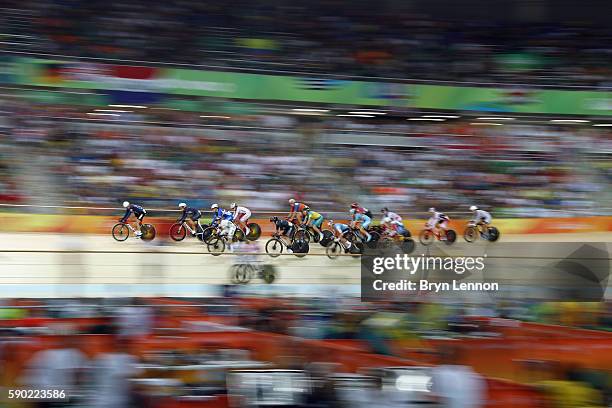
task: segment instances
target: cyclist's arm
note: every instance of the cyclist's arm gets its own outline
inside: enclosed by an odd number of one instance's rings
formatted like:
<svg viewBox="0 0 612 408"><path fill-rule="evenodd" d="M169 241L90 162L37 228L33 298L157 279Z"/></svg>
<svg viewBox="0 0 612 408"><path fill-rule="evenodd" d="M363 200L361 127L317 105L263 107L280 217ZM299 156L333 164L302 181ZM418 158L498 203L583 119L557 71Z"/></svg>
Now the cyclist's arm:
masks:
<svg viewBox="0 0 612 408"><path fill-rule="evenodd" d="M131 213L131 209L129 208L127 208L123 216L120 220L120 222L125 223L128 219Z"/></svg>
<svg viewBox="0 0 612 408"><path fill-rule="evenodd" d="M187 216L187 211L184 210L181 216L177 222L179 223L183 223L186 220Z"/></svg>

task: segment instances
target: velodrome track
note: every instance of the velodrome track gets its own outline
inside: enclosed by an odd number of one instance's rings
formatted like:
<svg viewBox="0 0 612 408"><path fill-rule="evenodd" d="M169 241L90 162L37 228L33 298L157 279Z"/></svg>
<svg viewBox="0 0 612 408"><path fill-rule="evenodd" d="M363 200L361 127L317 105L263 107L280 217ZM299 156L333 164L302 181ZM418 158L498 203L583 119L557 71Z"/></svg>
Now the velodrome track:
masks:
<svg viewBox="0 0 612 408"><path fill-rule="evenodd" d="M194 239L174 243L161 236L149 243L132 238L125 242L115 242L111 236L96 235L16 233L0 233L0 297L50 297L185 296L189 297L217 295L229 281L229 269L233 263L243 260L238 254L210 255L204 246ZM324 248L314 243L310 254L303 258L288 255L273 259L263 253L266 236L259 240L259 254L248 258L274 265L279 275L274 285L266 285L257 280L246 286L242 286L241 290L269 294L300 294L334 296L345 293L360 295L360 260L348 256L330 260L324 254ZM500 242L612 242L612 233L577 234L503 235ZM422 252L424 248L419 245L416 252Z"/></svg>

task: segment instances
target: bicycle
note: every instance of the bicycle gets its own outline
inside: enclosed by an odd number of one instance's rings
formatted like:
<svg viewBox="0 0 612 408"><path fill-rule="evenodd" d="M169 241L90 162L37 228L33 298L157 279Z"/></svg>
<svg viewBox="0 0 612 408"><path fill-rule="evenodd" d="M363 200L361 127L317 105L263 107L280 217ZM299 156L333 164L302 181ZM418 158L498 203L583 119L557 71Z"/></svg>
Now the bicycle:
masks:
<svg viewBox="0 0 612 408"><path fill-rule="evenodd" d="M262 279L265 283L270 284L274 282L276 278L276 271L273 265L266 265L246 263L232 265L230 269L231 277L231 282L234 284L247 284L254 278Z"/></svg>
<svg viewBox="0 0 612 408"><path fill-rule="evenodd" d="M479 237L490 242L494 242L498 240L500 236L500 233L498 229L492 225L469 223L466 228L464 232L464 237L465 241L471 243L475 241ZM486 230L483 230L483 225L486 226Z"/></svg>
<svg viewBox="0 0 612 408"><path fill-rule="evenodd" d="M128 239L130 232L136 233L137 230L130 224L126 222L119 222L113 226L112 230L112 234L113 238L117 241L122 242ZM140 228L141 236L135 236L145 241L151 241L155 238L156 234L155 227L151 224L143 224Z"/></svg>
<svg viewBox="0 0 612 408"><path fill-rule="evenodd" d="M404 233L396 233L391 235L388 228L383 228L381 237L378 243L379 247L386 248L396 245L400 247L404 253L412 253L415 247L415 243L408 230L401 231Z"/></svg>
<svg viewBox="0 0 612 408"><path fill-rule="evenodd" d="M204 241L204 235L205 227L209 227L200 224L199 221L196 221L196 228L192 229L189 224L185 220L181 223L172 224L169 230L169 234L171 239L177 242L184 240L188 232L193 236L197 237L200 241Z"/></svg>
<svg viewBox="0 0 612 408"><path fill-rule="evenodd" d="M261 227L256 223L248 223L245 225L249 228L249 233L245 235L245 231L237 222L232 221L236 227L235 237L237 235L239 241L246 241L244 240L252 241L256 241L261 235Z"/></svg>
<svg viewBox="0 0 612 408"><path fill-rule="evenodd" d="M325 247L324 242L329 242L328 240L333 236L333 232L328 230L321 230L321 234L323 235L323 238L315 231L313 227L306 224L302 224L297 227L295 234L295 239L300 239L305 241L309 243L312 241L320 244Z"/></svg>
<svg viewBox="0 0 612 408"><path fill-rule="evenodd" d="M285 248L292 251L295 256L301 258L307 255L309 251L309 243L303 240L295 239L295 233L291 237L286 237L276 233L265 243L265 252L271 257L277 257L281 255ZM285 239L288 238L289 242Z"/></svg>
<svg viewBox="0 0 612 408"><path fill-rule="evenodd" d="M364 249L364 245L362 241L352 228L343 233L342 237L351 243L351 245L348 249L339 239L334 239L331 243L326 249L326 254L329 259L335 259L343 253L347 254L351 253L353 257L359 257L363 253Z"/></svg>
<svg viewBox="0 0 612 408"><path fill-rule="evenodd" d="M218 256L222 254L230 243L228 235L221 235L221 227L217 225L209 227L204 231L209 230L209 235L204 238L204 242L207 244L207 248L208 252L214 256ZM213 231L210 231L211 227ZM234 240L235 243L235 237Z"/></svg>
<svg viewBox="0 0 612 408"><path fill-rule="evenodd" d="M423 230L422 230L419 236L419 240L423 245L427 246L432 244L435 239L445 242L445 244L450 245L456 241L456 232L451 229L447 229L445 233L443 229L438 229L438 231L434 231L433 229L429 227Z"/></svg>

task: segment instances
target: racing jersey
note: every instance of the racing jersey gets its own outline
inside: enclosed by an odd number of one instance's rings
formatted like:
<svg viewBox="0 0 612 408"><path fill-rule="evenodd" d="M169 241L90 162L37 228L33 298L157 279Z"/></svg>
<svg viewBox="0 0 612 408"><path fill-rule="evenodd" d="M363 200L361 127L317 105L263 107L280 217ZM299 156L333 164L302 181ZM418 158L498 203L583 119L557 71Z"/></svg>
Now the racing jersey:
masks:
<svg viewBox="0 0 612 408"><path fill-rule="evenodd" d="M345 224L341 223L335 223L333 226L334 229L342 233L347 232L345 231L349 230L349 226Z"/></svg>
<svg viewBox="0 0 612 408"><path fill-rule="evenodd" d="M306 222L310 220L317 220L323 217L322 216L320 213L313 211L309 211L305 219L305 223Z"/></svg>
<svg viewBox="0 0 612 408"><path fill-rule="evenodd" d="M201 213L198 209L190 207L188 207L184 209L182 214L179 220L177 221L180 223L184 222L188 217L195 221L201 217Z"/></svg>
<svg viewBox="0 0 612 408"><path fill-rule="evenodd" d="M303 211L306 206L304 203L296 202L292 205L290 205L290 212L296 213L301 212Z"/></svg>
<svg viewBox="0 0 612 408"><path fill-rule="evenodd" d="M402 222L402 218L396 213L390 211L389 210L383 218L383 223L400 223Z"/></svg>
<svg viewBox="0 0 612 408"><path fill-rule="evenodd" d="M233 213L230 211L225 210L221 208L217 208L217 209L213 214L212 223L214 223L221 220L229 220L229 221L233 220Z"/></svg>
<svg viewBox="0 0 612 408"><path fill-rule="evenodd" d="M360 213L355 213L353 217L354 221L362 222L363 223L367 223L371 221L371 218L364 214Z"/></svg>
<svg viewBox="0 0 612 408"><path fill-rule="evenodd" d="M433 221L439 222L448 221L449 219L450 218L443 213L441 212L434 212L434 213L430 219L435 220Z"/></svg>
<svg viewBox="0 0 612 408"><path fill-rule="evenodd" d="M251 214L251 212L248 208L240 206L237 206L234 213L234 219L236 219L237 218L239 214Z"/></svg>
<svg viewBox="0 0 612 408"><path fill-rule="evenodd" d="M472 221L473 222L478 222L483 221L487 223L491 223L492 218L491 214L486 211L482 210L476 210L474 217Z"/></svg>
<svg viewBox="0 0 612 408"><path fill-rule="evenodd" d="M142 215L146 214L146 211L142 206L134 204L131 204L126 208L125 213L121 220L121 222L126 222L132 212L134 215L138 217Z"/></svg>

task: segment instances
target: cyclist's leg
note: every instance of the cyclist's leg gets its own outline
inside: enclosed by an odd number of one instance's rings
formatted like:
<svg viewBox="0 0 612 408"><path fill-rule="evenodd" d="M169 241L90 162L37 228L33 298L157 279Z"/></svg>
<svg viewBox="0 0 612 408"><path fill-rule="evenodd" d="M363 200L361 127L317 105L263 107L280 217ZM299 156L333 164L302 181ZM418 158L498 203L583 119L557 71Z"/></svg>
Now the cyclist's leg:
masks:
<svg viewBox="0 0 612 408"><path fill-rule="evenodd" d="M360 230L363 232L367 242L368 242L371 240L371 236L367 230L367 229L369 226L371 221L367 221L360 225Z"/></svg>
<svg viewBox="0 0 612 408"><path fill-rule="evenodd" d="M323 235L321 229L320 229L323 223L323 217L319 217L321 218L315 220L311 220L312 226L313 229L319 234L319 238L322 239L323 237Z"/></svg>
<svg viewBox="0 0 612 408"><path fill-rule="evenodd" d="M137 236L141 236L142 235L142 231L141 231L143 223L143 220L145 216L144 212L143 214L139 215L137 218L138 227L139 227L137 232L136 233Z"/></svg>

